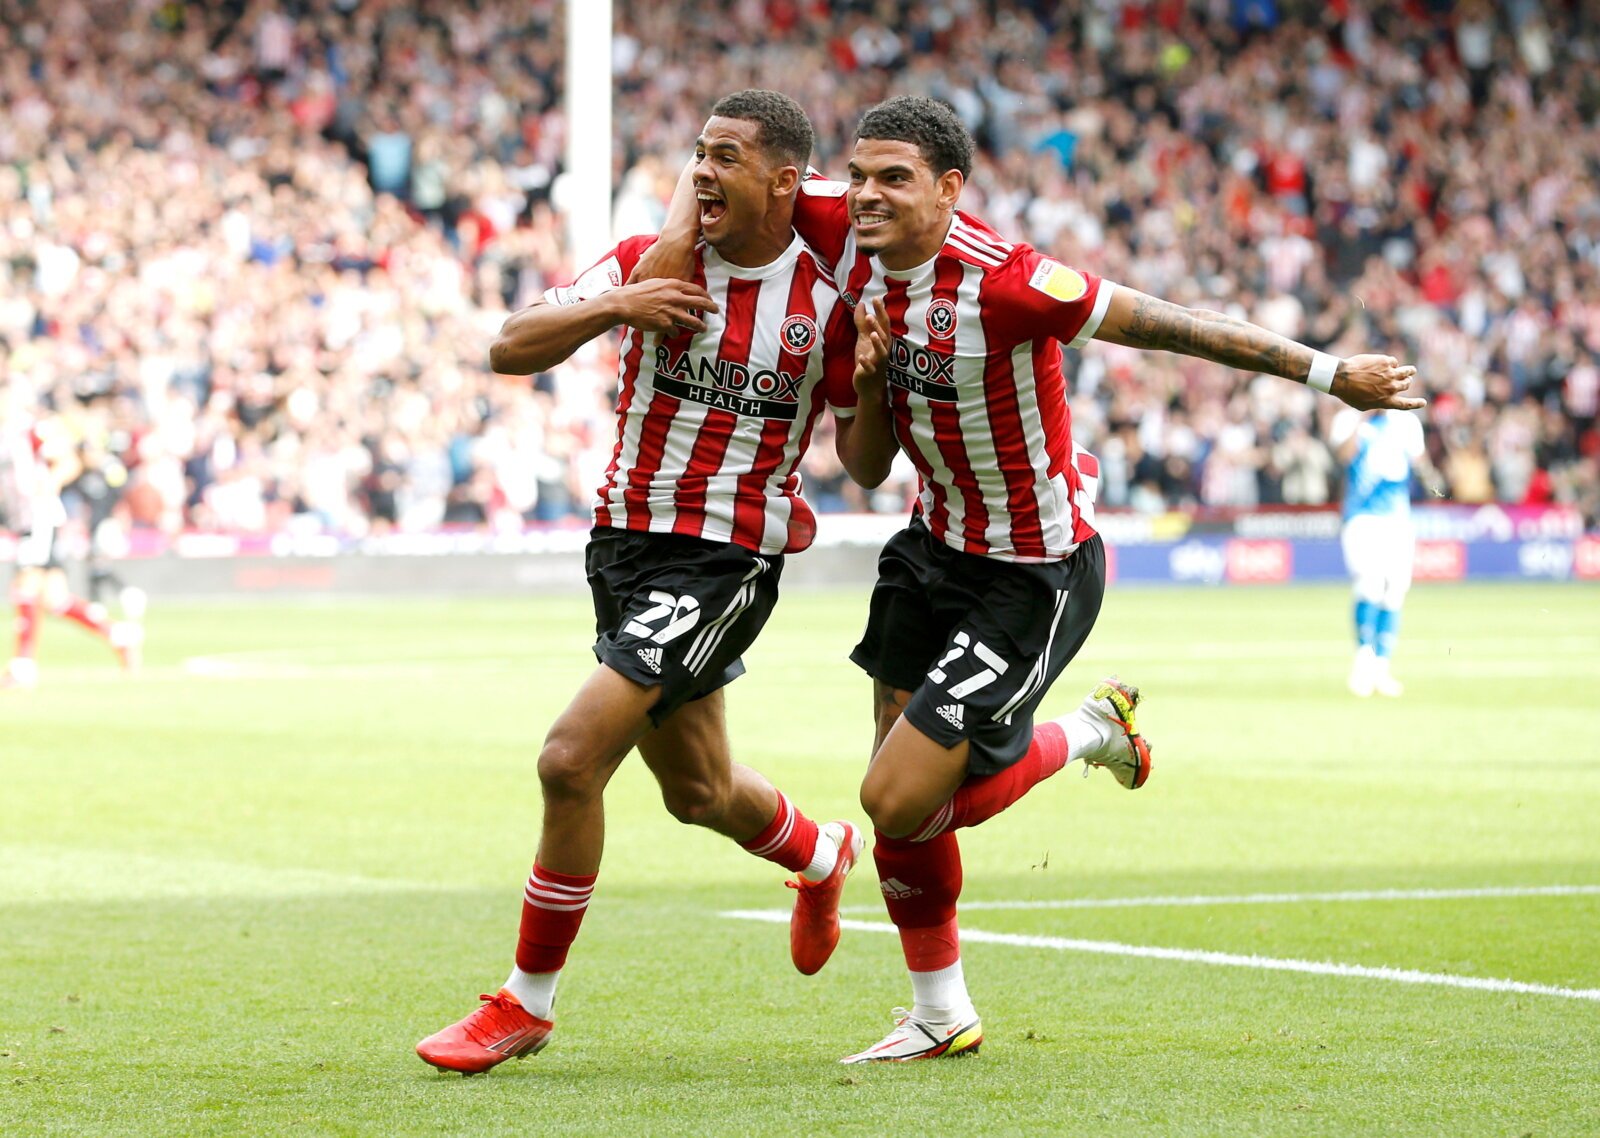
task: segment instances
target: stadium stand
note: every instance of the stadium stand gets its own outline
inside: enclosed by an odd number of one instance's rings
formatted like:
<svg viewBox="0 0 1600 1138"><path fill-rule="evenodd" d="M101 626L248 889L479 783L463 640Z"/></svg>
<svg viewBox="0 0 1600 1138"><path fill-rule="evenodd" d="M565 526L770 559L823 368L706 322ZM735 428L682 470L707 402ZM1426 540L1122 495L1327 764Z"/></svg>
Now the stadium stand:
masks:
<svg viewBox="0 0 1600 1138"><path fill-rule="evenodd" d="M134 524L174 530L360 532L580 518L611 451L613 362L595 353L524 386L489 375L485 347L509 311L574 274L558 225L562 180L560 5L549 0L294 0L215 3L0 0L0 384L13 402L39 398L92 420L131 473L126 503ZM1291 5L1271 0L1098 0L1076 5L978 0L738 0L734 3L618 1L616 50L619 232L651 231L710 100L729 89L766 85L795 95L817 124L819 167L840 170L859 110L890 93L934 94L956 107L984 151L963 205L1060 259L1172 299L1234 313L1330 351L1372 343L1418 364L1429 395L1428 446L1456 501L1574 504L1595 527L1600 499L1600 6L1590 1ZM1070 363L1079 441L1101 456L1103 504L1140 510L1326 503L1338 490L1325 430L1335 404L1271 379L1252 383L1211 365L1097 345ZM909 469L868 500L821 444L808 456L807 481L821 509L900 511L907 500Z"/></svg>

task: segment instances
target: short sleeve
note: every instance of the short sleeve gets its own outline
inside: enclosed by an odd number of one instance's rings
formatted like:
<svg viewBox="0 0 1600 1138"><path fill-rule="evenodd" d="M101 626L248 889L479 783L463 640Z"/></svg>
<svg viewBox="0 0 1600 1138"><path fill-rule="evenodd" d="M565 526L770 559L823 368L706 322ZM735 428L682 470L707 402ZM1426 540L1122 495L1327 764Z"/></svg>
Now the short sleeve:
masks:
<svg viewBox="0 0 1600 1138"><path fill-rule="evenodd" d="M827 404L838 418L849 418L855 415L858 398L854 385L854 363L857 335L851 310L843 302L835 303L824 328L823 339L823 387Z"/></svg>
<svg viewBox="0 0 1600 1138"><path fill-rule="evenodd" d="M1048 336L1076 349L1091 339L1104 319L1116 286L1088 272L1069 267L1022 245L1005 264L990 274L984 285L985 318L1011 346Z"/></svg>
<svg viewBox="0 0 1600 1138"><path fill-rule="evenodd" d="M543 294L544 302L554 305L566 306L589 300L620 287L625 283L643 254L657 239L654 235L632 237L623 241L578 276L572 285L548 288Z"/></svg>
<svg viewBox="0 0 1600 1138"><path fill-rule="evenodd" d="M843 254L850 227L846 194L849 184L828 179L816 170L809 168L797 191L793 225L803 239L830 263L836 266Z"/></svg>

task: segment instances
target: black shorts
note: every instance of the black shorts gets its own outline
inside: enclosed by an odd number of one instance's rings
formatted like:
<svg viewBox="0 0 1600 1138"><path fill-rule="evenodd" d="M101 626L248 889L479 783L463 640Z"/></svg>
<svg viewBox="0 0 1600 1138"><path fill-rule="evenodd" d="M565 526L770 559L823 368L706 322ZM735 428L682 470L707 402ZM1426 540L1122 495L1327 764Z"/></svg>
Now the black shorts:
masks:
<svg viewBox="0 0 1600 1138"><path fill-rule="evenodd" d="M661 695L649 714L657 726L682 705L709 695L744 673L741 654L754 642L776 603L783 555L759 555L741 546L674 534L647 533L596 526L586 549L586 568L596 616L597 640L593 648L598 661L644 686L660 685Z"/></svg>
<svg viewBox="0 0 1600 1138"><path fill-rule="evenodd" d="M919 517L909 526L890 540L881 554L866 632L850 658L881 683L914 693L903 714L918 729L947 749L969 740L971 774L991 774L1020 760L1032 740L1033 715L1051 684L1084 644L1098 616L1105 585L1104 546L1098 535L1085 542L1064 562L1020 564L958 552L934 538Z"/></svg>

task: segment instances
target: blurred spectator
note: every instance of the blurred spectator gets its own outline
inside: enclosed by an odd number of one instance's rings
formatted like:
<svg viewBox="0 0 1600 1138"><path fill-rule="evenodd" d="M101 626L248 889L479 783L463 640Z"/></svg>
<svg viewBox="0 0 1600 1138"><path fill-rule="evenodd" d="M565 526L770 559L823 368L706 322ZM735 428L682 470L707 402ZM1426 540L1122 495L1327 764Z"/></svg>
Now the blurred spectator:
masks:
<svg viewBox="0 0 1600 1138"><path fill-rule="evenodd" d="M561 4L553 0L231 0L225 3L0 0L0 386L18 374L59 404L115 401L130 517L143 526L265 530L515 524L582 517L614 440L613 361L594 351L529 385L490 376L484 347L507 313L572 275L552 197L562 173ZM618 228L652 230L710 100L724 90L767 85L794 94L816 123L819 167L840 170L860 110L902 90L949 99L983 150L962 204L1055 257L1154 293L1254 320L1333 352L1377 342L1417 363L1430 397L1429 444L1457 499L1569 502L1597 521L1600 393L1600 11L1593 2L1286 5L1263 0L1047 5L1008 0L752 0L664 5L618 0L614 52L619 169ZM1331 401L1199 363L1094 346L1070 361L1079 440L1105 458L1104 504L1150 511L1185 505L1323 504L1334 480L1323 440ZM916 477L904 463L883 493L862 495L815 446L804 471L823 509L902 509Z"/></svg>

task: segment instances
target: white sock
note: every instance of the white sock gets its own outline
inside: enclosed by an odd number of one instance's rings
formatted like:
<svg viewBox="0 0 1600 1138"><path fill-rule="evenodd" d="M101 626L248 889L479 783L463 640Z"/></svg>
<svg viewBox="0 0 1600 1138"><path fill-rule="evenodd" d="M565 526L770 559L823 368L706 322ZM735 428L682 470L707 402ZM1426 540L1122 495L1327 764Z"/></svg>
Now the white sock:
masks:
<svg viewBox="0 0 1600 1138"><path fill-rule="evenodd" d="M839 828L831 822L819 828L817 841L811 861L801 873L801 878L812 882L821 881L831 873L837 862L841 838L838 832Z"/></svg>
<svg viewBox="0 0 1600 1138"><path fill-rule="evenodd" d="M910 971L914 997L913 1016L930 1022L941 1023L959 1019L964 1021L975 1018L975 1011L966 987L960 959L944 969L926 972Z"/></svg>
<svg viewBox="0 0 1600 1138"><path fill-rule="evenodd" d="M551 1019L554 997L560 970L544 973L527 973L514 966L510 976L503 986L530 1014L545 1020Z"/></svg>
<svg viewBox="0 0 1600 1138"><path fill-rule="evenodd" d="M1074 712L1055 721L1064 729L1068 743L1068 762L1099 750L1108 744L1111 738L1108 725L1100 720Z"/></svg>

